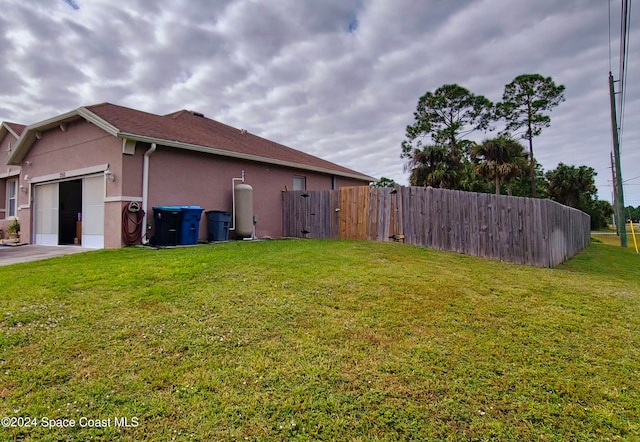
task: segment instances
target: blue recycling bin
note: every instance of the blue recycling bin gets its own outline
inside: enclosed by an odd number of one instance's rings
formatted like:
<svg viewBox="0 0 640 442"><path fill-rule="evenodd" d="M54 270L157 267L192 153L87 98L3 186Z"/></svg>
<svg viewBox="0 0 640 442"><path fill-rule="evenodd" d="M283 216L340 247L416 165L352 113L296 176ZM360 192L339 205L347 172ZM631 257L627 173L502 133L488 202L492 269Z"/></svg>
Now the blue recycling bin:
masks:
<svg viewBox="0 0 640 442"><path fill-rule="evenodd" d="M178 244L181 224L182 222L182 209L178 206L158 206L152 208L154 212L154 236L152 240L153 245L166 246L174 246Z"/></svg>
<svg viewBox="0 0 640 442"><path fill-rule="evenodd" d="M208 234L207 239L209 242L218 241L228 241L229 229L231 218L231 213L223 211L207 211L207 220Z"/></svg>
<svg viewBox="0 0 640 442"><path fill-rule="evenodd" d="M179 235L179 245L194 245L198 243L200 222L202 213L204 208L197 206L180 206L182 213L182 217Z"/></svg>

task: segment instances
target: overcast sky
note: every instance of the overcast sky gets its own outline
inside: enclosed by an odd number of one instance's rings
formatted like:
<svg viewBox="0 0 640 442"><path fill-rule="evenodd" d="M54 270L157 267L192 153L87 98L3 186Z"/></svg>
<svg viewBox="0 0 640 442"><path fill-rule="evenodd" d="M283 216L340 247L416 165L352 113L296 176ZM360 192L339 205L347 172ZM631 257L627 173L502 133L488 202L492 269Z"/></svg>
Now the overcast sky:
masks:
<svg viewBox="0 0 640 442"><path fill-rule="evenodd" d="M619 77L619 44L620 0L593 0L321 0L215 0L50 0L46 1L0 0L2 11L0 18L0 120L32 124L82 106L105 101L159 114L188 109L203 112L206 116L376 177L385 176L407 185L399 148L420 96L445 84L456 83L495 102L501 99L505 85L523 73L540 73L566 86L565 101L551 113L551 126L534 140L534 153L547 171L560 163L595 167L600 198L611 200L611 125L608 87L609 57L609 13L611 9L612 73ZM629 59L622 138L622 170L627 204L640 205L640 176L640 87L635 80L640 73L640 46L635 7L632 11ZM495 135L479 133L473 137L478 140Z"/></svg>

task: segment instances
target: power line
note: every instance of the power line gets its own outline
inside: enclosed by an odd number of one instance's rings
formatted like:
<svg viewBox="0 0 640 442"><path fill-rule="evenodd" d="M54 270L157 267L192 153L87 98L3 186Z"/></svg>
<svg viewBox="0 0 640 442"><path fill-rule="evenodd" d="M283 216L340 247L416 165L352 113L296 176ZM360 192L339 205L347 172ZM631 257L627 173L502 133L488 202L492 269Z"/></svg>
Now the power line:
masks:
<svg viewBox="0 0 640 442"><path fill-rule="evenodd" d="M611 40L611 0L609 0L608 9L608 37L609 43L608 47L609 59L609 72L613 71L612 70L612 61Z"/></svg>
<svg viewBox="0 0 640 442"><path fill-rule="evenodd" d="M620 136L622 136L624 125L624 119L626 96L626 86L628 75L629 40L630 36L630 21L631 17L630 10L630 4L629 0L621 0L621 11L620 34L620 66L619 71L620 93L621 98L619 104L619 116L620 114L619 124Z"/></svg>
<svg viewBox="0 0 640 442"><path fill-rule="evenodd" d="M621 247L627 247L626 229L624 225L625 216L624 211L624 190L621 169L620 146L620 136L622 131L625 102L628 57L629 35L630 22L629 5L629 0L621 0L620 27L620 43L619 66L618 76L620 100L616 104L616 93L614 87L614 79L610 69L609 74L609 84L612 138L612 147L615 164L612 160L612 170L615 183L614 192L614 198L616 226L620 240ZM616 114L620 115L619 121ZM611 51L611 40L609 48Z"/></svg>
<svg viewBox="0 0 640 442"><path fill-rule="evenodd" d="M625 59L624 55L625 51L625 38L626 20L625 15L627 0L621 0L620 19L620 24L619 31L620 35L619 42L619 56L618 63L619 61L618 79L621 83L622 79L624 70ZM619 87L622 88L622 83Z"/></svg>

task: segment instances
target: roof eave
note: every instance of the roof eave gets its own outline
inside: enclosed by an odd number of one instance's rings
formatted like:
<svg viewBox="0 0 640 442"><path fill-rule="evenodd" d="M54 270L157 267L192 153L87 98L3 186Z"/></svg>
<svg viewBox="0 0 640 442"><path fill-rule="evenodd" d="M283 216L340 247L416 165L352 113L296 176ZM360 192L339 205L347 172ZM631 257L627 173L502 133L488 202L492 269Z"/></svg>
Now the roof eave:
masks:
<svg viewBox="0 0 640 442"><path fill-rule="evenodd" d="M375 178L361 174L308 165L249 154L230 151L216 148L151 137L128 133L121 132L117 135L120 137L147 143L155 143L159 145L212 154L221 156L246 160L311 171L325 173L343 177L366 181L375 181Z"/></svg>
<svg viewBox="0 0 640 442"><path fill-rule="evenodd" d="M118 128L105 120L99 117L88 109L84 107L80 107L78 110L78 114L86 120L90 122L114 136L118 136L120 132Z"/></svg>

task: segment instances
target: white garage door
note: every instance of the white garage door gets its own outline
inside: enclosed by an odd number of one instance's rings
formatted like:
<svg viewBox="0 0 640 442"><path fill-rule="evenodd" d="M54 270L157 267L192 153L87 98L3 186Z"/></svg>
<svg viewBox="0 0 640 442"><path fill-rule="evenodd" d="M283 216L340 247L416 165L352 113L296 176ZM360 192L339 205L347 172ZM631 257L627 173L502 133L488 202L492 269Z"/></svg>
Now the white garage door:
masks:
<svg viewBox="0 0 640 442"><path fill-rule="evenodd" d="M58 183L51 183L53 184L35 185L35 243L41 245L58 245L59 193Z"/></svg>
<svg viewBox="0 0 640 442"><path fill-rule="evenodd" d="M83 208L82 221L82 246L88 248L104 248L104 196L105 192L104 185L104 178L101 174L100 176L90 177L83 179L83 200L82 204Z"/></svg>
<svg viewBox="0 0 640 442"><path fill-rule="evenodd" d="M83 178L82 197L82 247L89 248L104 248L104 178L101 174L97 176ZM59 245L59 211L60 193L58 183L35 185L35 243L41 245Z"/></svg>

